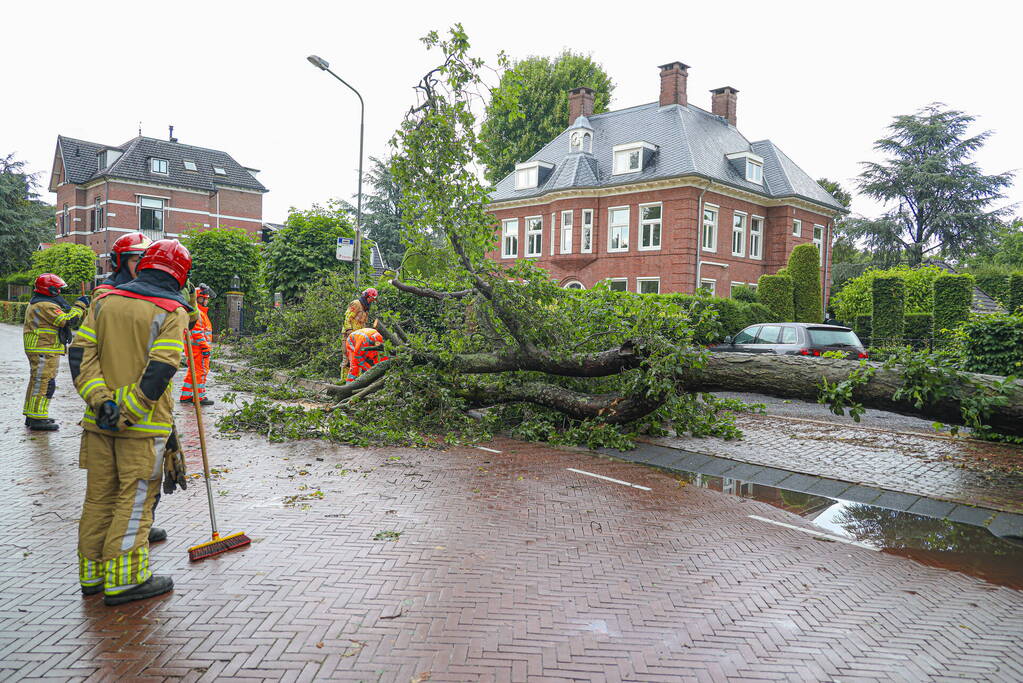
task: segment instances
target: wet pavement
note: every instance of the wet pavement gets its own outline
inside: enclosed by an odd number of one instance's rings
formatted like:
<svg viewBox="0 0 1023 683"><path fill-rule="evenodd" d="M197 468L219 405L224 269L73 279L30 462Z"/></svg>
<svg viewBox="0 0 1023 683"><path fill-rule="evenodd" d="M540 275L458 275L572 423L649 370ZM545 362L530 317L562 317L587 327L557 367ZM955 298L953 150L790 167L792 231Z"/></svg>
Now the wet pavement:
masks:
<svg viewBox="0 0 1023 683"><path fill-rule="evenodd" d="M168 596L112 609L77 592L73 548L85 474L76 467L80 406L63 365L53 412L63 425L57 434L30 434L21 427L20 398L25 368L16 328L0 324L0 386L11 398L2 405L0 498L0 679L289 680L445 681L972 680L1023 680L1023 593L1000 584L874 549L880 546L845 529L853 520L867 528L886 528L874 518L805 497L775 503L719 492L712 477L681 476L626 461L506 440L443 451L350 448L321 442L269 444L257 435L211 435L215 495L222 532L243 531L254 539L251 547L189 565L186 547L208 539L205 494L200 481L162 500L157 516L171 537L151 551L155 569L175 576L176 590ZM177 408L191 467L198 465L194 416ZM204 412L208 424L227 409L220 403ZM899 537L934 533L917 527Z"/></svg>

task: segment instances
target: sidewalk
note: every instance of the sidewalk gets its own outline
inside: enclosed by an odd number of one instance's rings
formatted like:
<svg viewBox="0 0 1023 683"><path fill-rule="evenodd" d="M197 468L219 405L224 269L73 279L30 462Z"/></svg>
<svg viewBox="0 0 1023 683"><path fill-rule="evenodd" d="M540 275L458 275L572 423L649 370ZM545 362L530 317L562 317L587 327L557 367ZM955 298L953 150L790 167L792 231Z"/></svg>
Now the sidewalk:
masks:
<svg viewBox="0 0 1023 683"><path fill-rule="evenodd" d="M829 538L807 520L766 504L683 484L666 472L619 460L507 440L444 451L348 447L317 441L270 444L256 434L220 435L213 424L227 409L215 375L209 379L216 405L206 409L218 518L224 531L245 531L254 541L250 547L190 565L186 547L208 538L205 492L199 479L161 502L157 517L170 536L151 550L154 569L175 577L174 593L114 609L78 593L74 565L77 521L85 479L77 464L80 407L63 362L53 409L62 431L32 435L21 426L20 399L0 404L0 500L0 680L293 681L297 680L428 681L736 681L1023 680L1023 592ZM16 327L0 324L0 390L18 398L25 380ZM176 409L191 472L199 471L195 419L184 405Z"/></svg>

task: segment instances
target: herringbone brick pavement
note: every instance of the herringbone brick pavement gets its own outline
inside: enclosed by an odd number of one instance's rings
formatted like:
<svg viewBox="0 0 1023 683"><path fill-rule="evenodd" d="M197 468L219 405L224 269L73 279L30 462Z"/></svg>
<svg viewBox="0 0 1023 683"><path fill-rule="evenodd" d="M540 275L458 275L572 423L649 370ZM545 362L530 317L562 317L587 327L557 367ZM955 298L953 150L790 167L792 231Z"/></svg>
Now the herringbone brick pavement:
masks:
<svg viewBox="0 0 1023 683"><path fill-rule="evenodd" d="M173 594L113 609L78 593L74 572L75 532L85 474L77 468L78 400L67 387L65 364L55 406L64 428L55 434L31 436L22 429L16 403L3 403L0 444L0 680L54 680L673 681L1023 680L1023 594L984 581L749 519L751 514L807 528L807 521L763 504L688 486L657 470L588 455L503 440L487 445L501 454L467 447L442 451L346 448L318 442L268 444L257 435L210 439L218 474L214 486L223 531L247 531L254 545L198 564L188 564L186 548L208 537L204 490L197 479L188 491L163 498L157 515L171 539L152 548L155 569L175 576ZM10 351L0 350L0 390L19 396L23 361ZM569 472L571 467L651 487L646 491ZM186 445L196 446L194 420L179 409ZM7 326L0 326L0 349L9 349ZM397 540L373 540L383 532L397 533Z"/></svg>

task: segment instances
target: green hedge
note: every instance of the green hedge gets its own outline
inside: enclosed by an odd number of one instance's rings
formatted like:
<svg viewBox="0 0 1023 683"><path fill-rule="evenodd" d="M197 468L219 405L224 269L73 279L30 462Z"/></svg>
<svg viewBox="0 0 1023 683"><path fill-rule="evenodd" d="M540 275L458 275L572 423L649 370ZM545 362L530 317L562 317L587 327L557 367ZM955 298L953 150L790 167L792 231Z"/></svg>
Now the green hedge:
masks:
<svg viewBox="0 0 1023 683"><path fill-rule="evenodd" d="M982 291L1004 306L1008 304L1010 296L1010 276L1007 272L990 268L985 268L971 272L976 282L976 286Z"/></svg>
<svg viewBox="0 0 1023 683"><path fill-rule="evenodd" d="M655 298L682 306L693 305L696 311L712 309L718 313L713 321L696 327L694 342L701 344L708 344L718 342L726 336L732 336L747 326L758 323L776 321L770 309L759 303L748 303L731 299L680 294L637 295L633 293L623 292L619 295L624 297L641 296L648 299Z"/></svg>
<svg viewBox="0 0 1023 683"><path fill-rule="evenodd" d="M857 335L864 344L865 346L869 344L872 332L872 319L870 315L856 315L853 327Z"/></svg>
<svg viewBox="0 0 1023 683"><path fill-rule="evenodd" d="M779 274L773 275L762 275L758 280L757 298L759 303L767 307L772 312L774 322L789 322L794 320L793 282L789 275Z"/></svg>
<svg viewBox="0 0 1023 683"><path fill-rule="evenodd" d="M933 328L935 338L948 338L949 334L943 331L951 331L968 319L970 313L973 290L975 283L974 278L969 274L959 275L945 273L937 277L934 281L934 297Z"/></svg>
<svg viewBox="0 0 1023 683"><path fill-rule="evenodd" d="M899 343L904 334L905 284L900 276L893 276L877 277L872 282L872 304L873 308L872 335L886 344Z"/></svg>
<svg viewBox="0 0 1023 683"><path fill-rule="evenodd" d="M24 324L25 312L28 304L24 302L0 301L0 322L15 324Z"/></svg>
<svg viewBox="0 0 1023 683"><path fill-rule="evenodd" d="M963 367L968 371L1007 376L1011 375L1018 376L1023 375L1023 315L1013 315L996 314L975 316L963 325L965 334Z"/></svg>
<svg viewBox="0 0 1023 683"><path fill-rule="evenodd" d="M1017 313L1023 305L1023 272L1015 272L1010 277L1009 296L1008 307L1010 313Z"/></svg>
<svg viewBox="0 0 1023 683"><path fill-rule="evenodd" d="M920 340L930 340L933 336L933 316L928 313L907 313L904 317L904 336L907 339Z"/></svg>
<svg viewBox="0 0 1023 683"><path fill-rule="evenodd" d="M743 284L732 288L731 293L731 298L746 303L756 303L758 302L756 289L748 285Z"/></svg>
<svg viewBox="0 0 1023 683"><path fill-rule="evenodd" d="M792 279L793 287L794 322L819 323L823 322L820 264L820 252L815 244L802 244L795 247L790 255L788 262L788 273Z"/></svg>

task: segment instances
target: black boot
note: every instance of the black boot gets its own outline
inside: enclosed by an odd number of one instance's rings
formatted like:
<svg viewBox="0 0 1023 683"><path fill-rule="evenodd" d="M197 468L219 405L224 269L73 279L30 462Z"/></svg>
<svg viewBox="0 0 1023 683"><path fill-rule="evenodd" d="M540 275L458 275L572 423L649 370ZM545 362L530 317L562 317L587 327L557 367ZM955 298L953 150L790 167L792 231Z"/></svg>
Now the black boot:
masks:
<svg viewBox="0 0 1023 683"><path fill-rule="evenodd" d="M98 594L104 592L104 586L103 582L98 584L88 586L84 585L80 585L81 589L82 596L89 596Z"/></svg>
<svg viewBox="0 0 1023 683"><path fill-rule="evenodd" d="M104 598L104 604L108 606L118 605L133 601L151 598L168 592L173 589L173 581L171 577L153 575L146 582L126 591L114 595L106 594Z"/></svg>
<svg viewBox="0 0 1023 683"><path fill-rule="evenodd" d="M148 538L148 541L150 544L164 541L167 539L167 533L163 528L159 528L155 527L151 527Z"/></svg>
<svg viewBox="0 0 1023 683"><path fill-rule="evenodd" d="M202 398L200 401L200 405L206 406L211 405L215 403L212 399L206 398Z"/></svg>
<svg viewBox="0 0 1023 683"><path fill-rule="evenodd" d="M48 419L26 418L26 426L33 431L56 431L60 428L55 421Z"/></svg>

